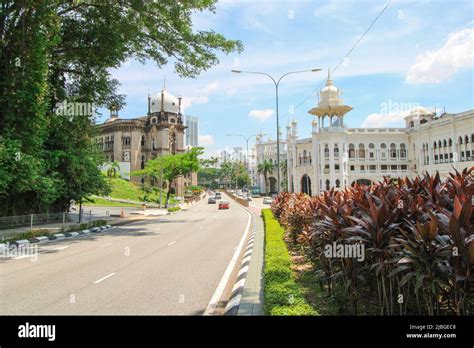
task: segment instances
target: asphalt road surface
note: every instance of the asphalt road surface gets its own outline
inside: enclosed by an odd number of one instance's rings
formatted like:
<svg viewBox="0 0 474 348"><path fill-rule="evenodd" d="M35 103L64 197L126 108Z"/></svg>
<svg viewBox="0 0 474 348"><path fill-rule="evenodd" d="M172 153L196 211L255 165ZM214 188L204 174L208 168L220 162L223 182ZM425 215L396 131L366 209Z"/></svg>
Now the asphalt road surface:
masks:
<svg viewBox="0 0 474 348"><path fill-rule="evenodd" d="M0 258L0 314L90 314L199 315L204 313L245 232L250 215L230 200L230 209L219 211L216 204L208 205L206 198L188 210L174 215L160 217L155 220L140 221L94 235L39 245L38 257Z"/></svg>

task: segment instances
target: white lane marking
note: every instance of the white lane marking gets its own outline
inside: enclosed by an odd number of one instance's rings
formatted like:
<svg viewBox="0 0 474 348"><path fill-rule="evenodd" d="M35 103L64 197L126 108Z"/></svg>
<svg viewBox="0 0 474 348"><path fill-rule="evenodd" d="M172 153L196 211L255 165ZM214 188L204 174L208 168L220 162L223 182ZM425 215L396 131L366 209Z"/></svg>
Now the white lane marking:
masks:
<svg viewBox="0 0 474 348"><path fill-rule="evenodd" d="M173 242L168 243L168 246L170 246L176 243L176 241L171 241Z"/></svg>
<svg viewBox="0 0 474 348"><path fill-rule="evenodd" d="M219 301L220 300L228 282L231 274L233 270L241 252L248 235L250 228L252 217L250 213L247 210L243 209L248 215L248 220L246 228L241 240L234 253L232 258L229 263L224 274L221 279L218 286L215 291L203 315L212 315L215 311Z"/></svg>
<svg viewBox="0 0 474 348"><path fill-rule="evenodd" d="M68 248L70 246L62 246L64 247L60 247L52 249L50 250L64 250Z"/></svg>
<svg viewBox="0 0 474 348"><path fill-rule="evenodd" d="M106 247L112 245L112 243L108 243L100 246L101 248Z"/></svg>
<svg viewBox="0 0 474 348"><path fill-rule="evenodd" d="M93 283L96 284L97 284L106 279L114 275L115 275L115 273L111 273L98 280Z"/></svg>

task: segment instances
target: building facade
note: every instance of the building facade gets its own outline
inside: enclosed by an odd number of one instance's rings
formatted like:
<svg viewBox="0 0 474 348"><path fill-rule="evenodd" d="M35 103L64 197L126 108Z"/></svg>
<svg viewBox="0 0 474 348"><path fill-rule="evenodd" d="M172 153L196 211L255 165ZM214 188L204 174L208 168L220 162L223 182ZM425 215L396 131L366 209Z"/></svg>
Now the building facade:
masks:
<svg viewBox="0 0 474 348"><path fill-rule="evenodd" d="M425 172L432 173L439 172L442 177L446 177L455 168L459 170L474 166L474 109L455 114L444 113L439 115L422 107L414 107L405 118L405 128L350 128L345 125L344 118L353 108L344 104L339 90L328 75L325 87L321 88L319 103L308 112L313 116L311 137L300 139L298 135L297 123L295 119L287 126L286 147L282 160L287 160L287 189L291 192L303 192L314 195L333 188L342 189L355 183L368 184L383 180L384 176L412 178ZM266 155L265 147L269 145L264 142L257 143L258 163L266 159L273 159L272 155ZM270 180L275 180L273 174Z"/></svg>
<svg viewBox="0 0 474 348"><path fill-rule="evenodd" d="M256 138L256 160L255 167L258 177L257 185L260 187L260 192L265 193L273 193L277 192L277 170L276 166L277 162L277 142L270 138L264 142L263 137L260 133ZM285 168L285 164L287 160L286 149L287 142L280 136L280 178L282 189L285 189L283 178L287 175ZM273 165L273 170L269 173L267 173L267 183L265 183L264 175L258 172L258 164L262 163L265 159Z"/></svg>
<svg viewBox="0 0 474 348"><path fill-rule="evenodd" d="M104 152L107 162L117 161L121 168L128 168L130 172L143 169L148 160L171 154L179 154L185 151L184 139L186 127L183 123L183 118L181 112L181 98L177 98L164 89L159 94L148 98L148 111L146 116L130 119L120 119L116 111L112 111L109 119L97 126L100 134L96 139L98 146ZM184 196L185 187L197 184L197 177L194 173L186 177L179 177L171 183L170 188L177 196ZM130 179L135 182L140 182L141 178L136 176L131 176ZM122 177L128 178L130 173L121 173Z"/></svg>

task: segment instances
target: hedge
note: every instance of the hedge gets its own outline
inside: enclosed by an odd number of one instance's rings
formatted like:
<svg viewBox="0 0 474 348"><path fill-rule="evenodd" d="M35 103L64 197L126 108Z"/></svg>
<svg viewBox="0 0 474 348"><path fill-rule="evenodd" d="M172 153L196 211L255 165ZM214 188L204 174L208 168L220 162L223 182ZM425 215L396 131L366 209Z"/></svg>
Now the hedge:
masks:
<svg viewBox="0 0 474 348"><path fill-rule="evenodd" d="M270 209L263 209L262 212L265 228L265 255L264 278L264 295L265 305L264 307L266 314L271 315L302 316L300 315L319 315L305 300L302 290L296 282L291 267L291 260L284 239L284 231L277 220L274 217Z"/></svg>

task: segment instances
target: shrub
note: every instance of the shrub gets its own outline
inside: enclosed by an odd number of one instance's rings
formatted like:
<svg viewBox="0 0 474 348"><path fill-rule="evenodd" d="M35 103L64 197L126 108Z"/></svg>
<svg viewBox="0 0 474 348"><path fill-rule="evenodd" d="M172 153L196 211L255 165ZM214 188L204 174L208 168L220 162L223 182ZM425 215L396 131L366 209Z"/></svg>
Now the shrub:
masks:
<svg viewBox="0 0 474 348"><path fill-rule="evenodd" d="M448 314L473 315L472 270L474 262L474 218L472 212L472 198L474 191L474 176L472 167L461 172L455 171L443 182L438 173L414 178L396 179L387 178L372 186L354 186L341 191L330 190L317 197L308 197L300 194L280 195L272 208L278 215L279 220L312 262L316 272L320 275L319 282L324 283L329 295L347 296L352 305L353 313L357 314L361 304L369 300L375 292L380 314L419 314L423 315ZM354 258L335 258L326 256L325 247L334 243L345 245L363 245L365 253L363 264ZM403 296L403 304L398 303L399 294ZM344 289L344 295L339 295L340 289Z"/></svg>
<svg viewBox="0 0 474 348"><path fill-rule="evenodd" d="M290 266L290 257L283 239L284 231L278 222L274 217L270 209L263 209L262 211L265 227L265 266L264 270L265 284L265 310L268 315L317 315L317 313L305 300L301 290L295 281Z"/></svg>
<svg viewBox="0 0 474 348"><path fill-rule="evenodd" d="M170 207L169 209L168 207L168 212L176 212L182 209L179 207Z"/></svg>

